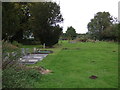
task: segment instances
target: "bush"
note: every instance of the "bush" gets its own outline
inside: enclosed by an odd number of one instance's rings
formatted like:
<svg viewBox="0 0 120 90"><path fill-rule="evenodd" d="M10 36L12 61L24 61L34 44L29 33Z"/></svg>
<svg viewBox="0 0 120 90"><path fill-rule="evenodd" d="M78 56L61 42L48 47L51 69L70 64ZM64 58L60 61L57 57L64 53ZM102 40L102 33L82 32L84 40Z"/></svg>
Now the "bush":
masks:
<svg viewBox="0 0 120 90"><path fill-rule="evenodd" d="M76 41L85 42L87 42L88 39L84 37L80 37L82 38L77 38Z"/></svg>
<svg viewBox="0 0 120 90"><path fill-rule="evenodd" d="M6 42L3 41L2 46L3 46L2 49L2 67L3 69L11 67L17 64L18 60L21 56L22 55L20 49L19 48L15 46L10 43Z"/></svg>
<svg viewBox="0 0 120 90"><path fill-rule="evenodd" d="M40 80L41 76L41 75L38 71L33 69L29 70L25 69L19 69L19 71L17 67L17 69L11 68L3 70L3 74L2 81L3 85L2 83L4 89L5 88L32 88L33 87L33 83L31 82L37 82L35 81Z"/></svg>
<svg viewBox="0 0 120 90"><path fill-rule="evenodd" d="M12 45L12 44L7 42L6 40L6 42L2 41L2 52L7 52L16 51L14 50L18 49L18 47L14 45Z"/></svg>
<svg viewBox="0 0 120 90"><path fill-rule="evenodd" d="M3 45L2 49L3 47L2 56L2 67L3 69L2 73L3 71L2 76L3 88L26 88L24 87L28 88L29 86L29 88L33 86L33 83L31 82L35 82L35 81L40 79L41 75L38 71L31 69L28 70L20 67L20 63L19 65L18 61L21 55L21 52L19 48L7 42L4 42L3 40ZM9 53L9 55L6 54Z"/></svg>
<svg viewBox="0 0 120 90"><path fill-rule="evenodd" d="M92 42L94 43L99 40L88 39L88 42Z"/></svg>

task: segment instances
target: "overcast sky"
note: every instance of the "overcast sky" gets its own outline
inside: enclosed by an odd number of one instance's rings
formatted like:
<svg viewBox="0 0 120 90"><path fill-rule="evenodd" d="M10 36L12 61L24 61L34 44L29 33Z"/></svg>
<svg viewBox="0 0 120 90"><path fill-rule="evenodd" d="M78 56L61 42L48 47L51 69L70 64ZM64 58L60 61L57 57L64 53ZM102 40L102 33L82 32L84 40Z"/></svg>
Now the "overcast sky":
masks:
<svg viewBox="0 0 120 90"><path fill-rule="evenodd" d="M72 26L75 28L77 33L85 33L89 30L87 30L87 25L97 12L110 12L111 15L115 17L118 17L118 3L120 0L52 0L55 1L60 4L61 10L62 16L63 14L64 21L62 25L63 25L63 31L65 32L67 29L67 27Z"/></svg>

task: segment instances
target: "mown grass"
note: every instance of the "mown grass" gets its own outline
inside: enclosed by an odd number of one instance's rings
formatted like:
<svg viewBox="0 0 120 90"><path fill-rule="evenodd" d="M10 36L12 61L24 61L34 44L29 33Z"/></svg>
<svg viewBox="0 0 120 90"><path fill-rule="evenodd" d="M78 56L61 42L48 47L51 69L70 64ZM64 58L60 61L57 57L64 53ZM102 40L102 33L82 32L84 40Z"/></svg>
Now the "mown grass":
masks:
<svg viewBox="0 0 120 90"><path fill-rule="evenodd" d="M67 41L63 41L61 46L54 48L48 50L53 50L54 52L53 54L49 54L45 59L33 65L29 65L32 66L42 66L53 71L53 73L45 75L42 75L41 79L34 83L33 87L36 88L117 88L118 86L118 45L117 43L107 42L98 42L94 43L90 42L82 43L68 43ZM92 75L94 75L98 77L97 79L92 79L88 78ZM63 48L68 48L67 50L61 49Z"/></svg>

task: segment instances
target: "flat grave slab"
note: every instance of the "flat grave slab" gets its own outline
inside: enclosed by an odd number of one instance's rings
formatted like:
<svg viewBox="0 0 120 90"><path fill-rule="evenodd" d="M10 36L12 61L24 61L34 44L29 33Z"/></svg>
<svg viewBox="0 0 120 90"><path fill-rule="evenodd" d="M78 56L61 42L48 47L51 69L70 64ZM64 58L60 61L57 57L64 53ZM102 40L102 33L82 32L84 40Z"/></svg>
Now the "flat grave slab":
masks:
<svg viewBox="0 0 120 90"><path fill-rule="evenodd" d="M20 63L27 64L33 64L44 59L48 54L28 54L30 55L26 55L21 58L20 59Z"/></svg>

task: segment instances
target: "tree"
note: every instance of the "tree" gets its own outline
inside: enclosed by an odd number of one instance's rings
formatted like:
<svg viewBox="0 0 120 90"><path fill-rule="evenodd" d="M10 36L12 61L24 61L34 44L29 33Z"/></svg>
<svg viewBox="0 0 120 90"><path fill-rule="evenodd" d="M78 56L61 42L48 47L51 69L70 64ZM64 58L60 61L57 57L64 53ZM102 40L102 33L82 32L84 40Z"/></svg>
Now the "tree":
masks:
<svg viewBox="0 0 120 90"><path fill-rule="evenodd" d="M35 4L31 7L32 23L33 21L32 26L33 30L34 29L33 33L35 38L40 40L43 45L45 43L46 46L51 46L57 43L60 35L62 31L62 29L59 25L58 23L62 22L63 20L62 16L60 12L60 6L58 5L54 2L41 2L37 3L33 3Z"/></svg>
<svg viewBox="0 0 120 90"><path fill-rule="evenodd" d="M29 7L28 3L24 2L5 2L1 5L3 5L2 16L2 39L11 41L11 42L15 40L15 41L22 42L23 38L24 34L23 36L24 32L27 32L25 31L29 30L28 22L29 16L29 10L28 5Z"/></svg>
<svg viewBox="0 0 120 90"><path fill-rule="evenodd" d="M103 38L103 34L102 33L107 27L111 26L113 21L113 17L108 13L110 12L99 12L94 16L93 20L92 18L91 20L88 24L87 26L88 28L88 33L92 35L92 37L97 39L102 40Z"/></svg>
<svg viewBox="0 0 120 90"><path fill-rule="evenodd" d="M119 30L118 32L119 28L118 30L118 24L114 24L110 26L105 29L102 33L104 39L109 40L113 40L117 41L118 40L118 36Z"/></svg>
<svg viewBox="0 0 120 90"><path fill-rule="evenodd" d="M10 40L15 34L18 30L19 25L20 23L20 19L18 15L18 9L16 8L14 3L9 2L5 2L3 3L2 4L2 39L6 40Z"/></svg>
<svg viewBox="0 0 120 90"><path fill-rule="evenodd" d="M68 38L73 40L74 39L75 39L77 35L75 29L71 26L67 28L66 34Z"/></svg>
<svg viewBox="0 0 120 90"><path fill-rule="evenodd" d="M61 40L67 40L67 36L65 32L64 34L63 31L61 35Z"/></svg>
<svg viewBox="0 0 120 90"><path fill-rule="evenodd" d="M120 30L119 32L120 28L120 21L118 24L118 34L119 36L120 34ZM120 37L118 36L118 42L120 42Z"/></svg>
<svg viewBox="0 0 120 90"><path fill-rule="evenodd" d="M13 40L20 42L18 43L23 43L23 39L27 39L25 38L27 37L31 34L30 25L28 24L30 24L29 20L30 16L30 12L29 7L30 7L30 3L24 2L18 2L20 3L15 3L15 5L18 9L18 14L20 21L19 20L20 23L18 29L18 30L15 34L11 39L11 41L15 41Z"/></svg>

